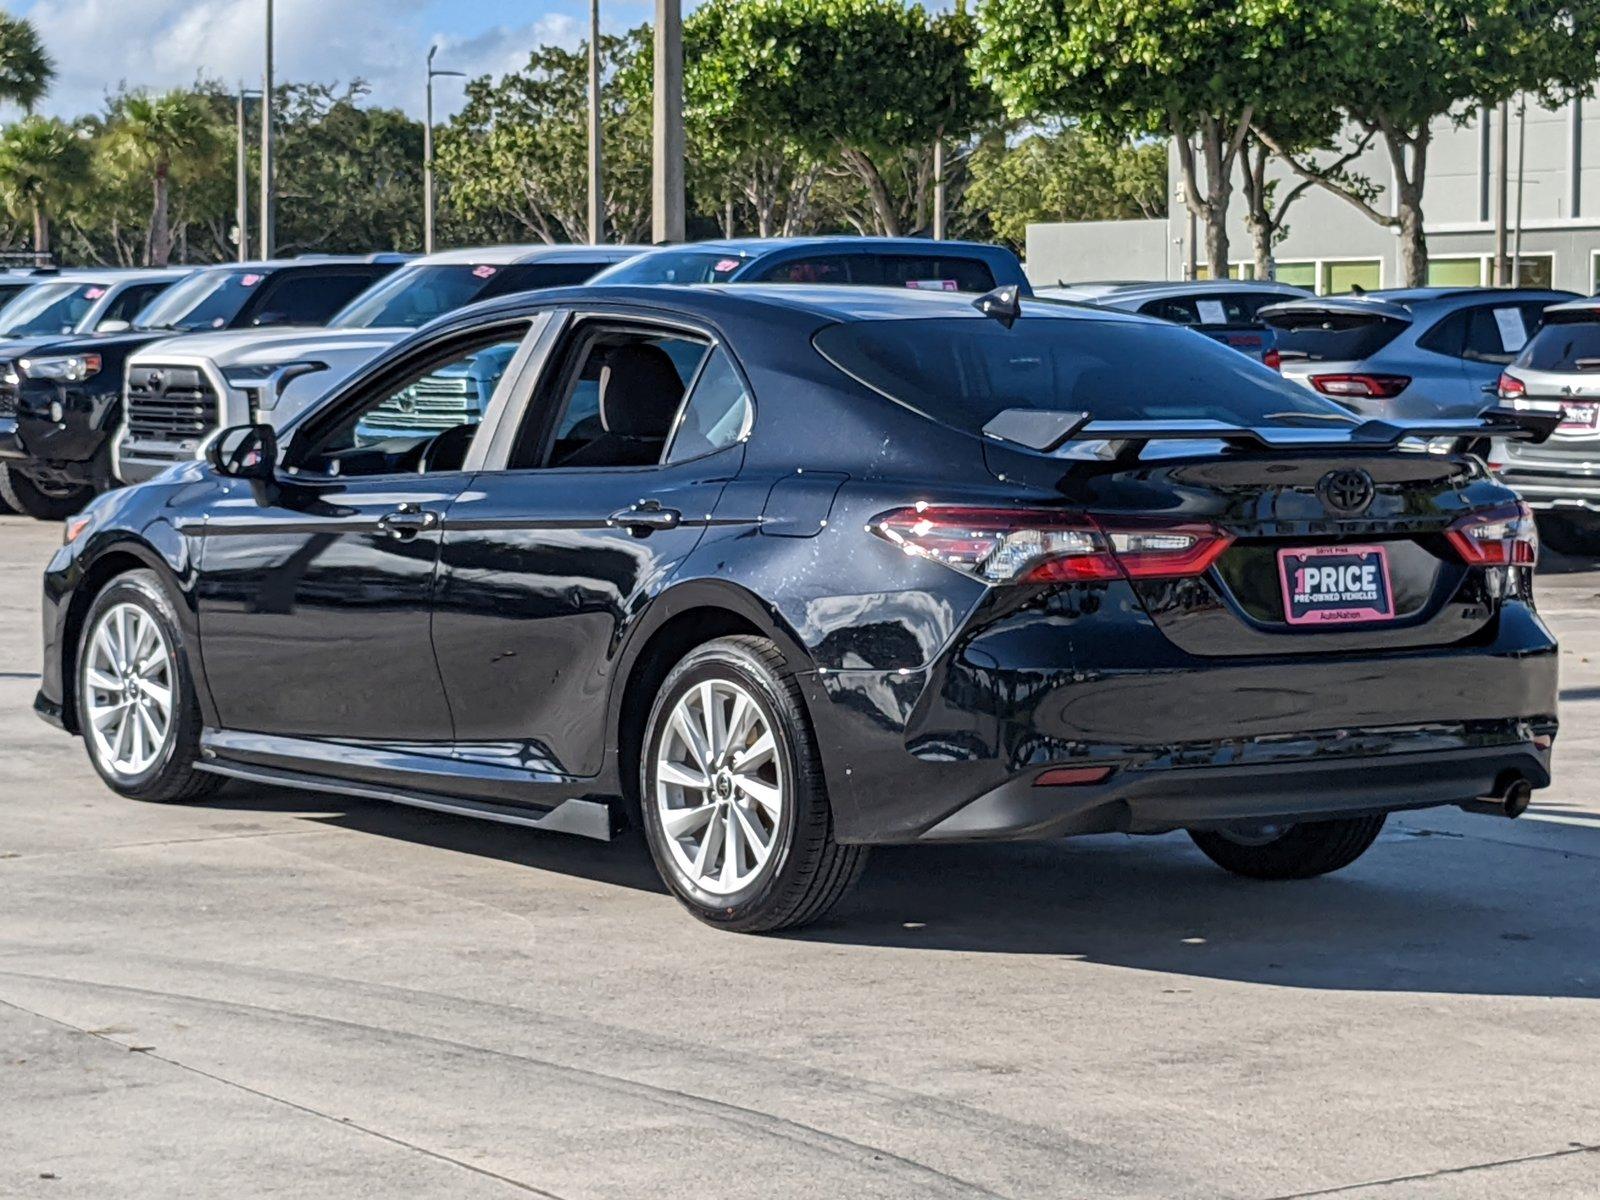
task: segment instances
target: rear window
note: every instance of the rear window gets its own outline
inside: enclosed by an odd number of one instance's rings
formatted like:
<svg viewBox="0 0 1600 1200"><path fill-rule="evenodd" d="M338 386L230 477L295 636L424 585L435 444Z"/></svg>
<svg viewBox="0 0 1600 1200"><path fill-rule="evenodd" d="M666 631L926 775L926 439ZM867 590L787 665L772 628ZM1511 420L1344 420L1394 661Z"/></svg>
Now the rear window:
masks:
<svg viewBox="0 0 1600 1200"><path fill-rule="evenodd" d="M1533 336L1515 365L1541 371L1581 371L1600 370L1600 322L1576 322L1545 325Z"/></svg>
<svg viewBox="0 0 1600 1200"><path fill-rule="evenodd" d="M1234 327L1260 325L1256 318L1257 311L1267 303L1280 302L1285 298L1280 293L1231 293L1208 296L1168 297L1150 301L1138 309L1140 313L1178 324L1211 327Z"/></svg>
<svg viewBox="0 0 1600 1200"><path fill-rule="evenodd" d="M1268 323L1278 331L1277 348L1282 358L1314 361L1345 361L1366 359L1389 344L1405 327L1405 323L1390 318L1333 312L1276 317Z"/></svg>
<svg viewBox="0 0 1600 1200"><path fill-rule="evenodd" d="M726 282L744 266L748 260L736 253L718 251L668 250L640 255L607 270L596 282L623 284L693 284Z"/></svg>
<svg viewBox="0 0 1600 1200"><path fill-rule="evenodd" d="M1180 328L1131 322L1023 317L1008 330L997 320L947 318L857 322L828 326L814 337L816 348L837 367L882 394L940 421L977 434L997 413L1014 407L1088 413L1102 420L1203 419L1247 425L1352 419L1344 410L1234 350Z"/></svg>

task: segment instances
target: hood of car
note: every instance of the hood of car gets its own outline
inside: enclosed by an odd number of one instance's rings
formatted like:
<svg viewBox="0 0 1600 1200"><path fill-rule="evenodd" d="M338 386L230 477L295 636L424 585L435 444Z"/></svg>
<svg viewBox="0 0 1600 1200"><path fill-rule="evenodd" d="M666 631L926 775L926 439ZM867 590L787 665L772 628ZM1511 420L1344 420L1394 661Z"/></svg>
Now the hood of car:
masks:
<svg viewBox="0 0 1600 1200"><path fill-rule="evenodd" d="M204 332L168 338L147 349L144 355L169 354L206 358L222 368L263 365L292 361L321 353L341 353L374 354L388 347L411 331L400 329L344 329L300 328L296 329Z"/></svg>

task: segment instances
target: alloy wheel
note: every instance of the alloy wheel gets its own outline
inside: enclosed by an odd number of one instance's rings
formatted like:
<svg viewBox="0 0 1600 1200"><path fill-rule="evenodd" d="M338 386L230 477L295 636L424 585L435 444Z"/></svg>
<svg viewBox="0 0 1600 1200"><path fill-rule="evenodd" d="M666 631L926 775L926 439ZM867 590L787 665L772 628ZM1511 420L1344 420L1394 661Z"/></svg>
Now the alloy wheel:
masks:
<svg viewBox="0 0 1600 1200"><path fill-rule="evenodd" d="M712 679L695 684L675 703L658 742L654 773L654 802L674 869L692 886L719 896L732 895L750 884L770 862L777 844L786 801L784 774L773 729L750 691L728 679Z"/></svg>
<svg viewBox="0 0 1600 1200"><path fill-rule="evenodd" d="M172 653L165 635L146 609L131 603L119 603L105 610L89 638L82 674L87 729L97 758L106 770L121 778L134 778L150 769L167 747L173 725L174 673Z"/></svg>

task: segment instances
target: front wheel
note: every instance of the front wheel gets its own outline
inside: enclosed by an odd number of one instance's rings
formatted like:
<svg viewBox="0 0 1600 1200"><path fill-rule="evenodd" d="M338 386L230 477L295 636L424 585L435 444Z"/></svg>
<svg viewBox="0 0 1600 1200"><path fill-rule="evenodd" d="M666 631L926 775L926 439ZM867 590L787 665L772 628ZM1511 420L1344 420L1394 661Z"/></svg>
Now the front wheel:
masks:
<svg viewBox="0 0 1600 1200"><path fill-rule="evenodd" d="M115 578L95 597L85 621L77 662L77 700L78 722L93 766L109 786L125 796L156 801L196 801L216 790L223 782L220 776L196 771L202 722L182 631L157 574L139 569Z"/></svg>
<svg viewBox="0 0 1600 1200"><path fill-rule="evenodd" d="M1372 845L1385 823L1385 814L1303 823L1241 825L1217 830L1189 830L1191 838L1203 853L1224 869L1246 877L1267 880L1302 879L1326 874L1350 865Z"/></svg>
<svg viewBox="0 0 1600 1200"><path fill-rule="evenodd" d="M640 784L646 838L658 870L677 898L698 918L716 927L742 932L764 932L803 925L821 917L846 893L864 863L865 848L836 843L820 757L792 670L777 647L765 638L738 636L715 640L690 652L666 677L650 713L643 744Z"/></svg>
<svg viewBox="0 0 1600 1200"><path fill-rule="evenodd" d="M81 510L96 494L93 486L47 484L34 479L10 465L0 465L0 497L11 510L42 520L63 520Z"/></svg>

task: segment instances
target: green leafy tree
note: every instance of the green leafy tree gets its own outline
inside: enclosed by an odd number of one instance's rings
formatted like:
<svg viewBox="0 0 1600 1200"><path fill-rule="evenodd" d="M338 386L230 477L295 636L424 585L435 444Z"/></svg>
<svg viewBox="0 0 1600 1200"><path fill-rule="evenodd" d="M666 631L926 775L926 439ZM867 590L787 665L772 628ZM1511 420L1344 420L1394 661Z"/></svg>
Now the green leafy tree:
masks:
<svg viewBox="0 0 1600 1200"><path fill-rule="evenodd" d="M1586 0L1346 0L1327 10L1337 13L1342 35L1323 62L1333 72L1327 107L1348 118L1347 133L1324 141L1325 153L1316 154L1263 130L1262 139L1302 180L1324 188L1399 237L1403 279L1410 286L1426 282L1428 261L1422 204L1434 123L1442 117L1462 121L1480 104L1492 104L1520 93L1530 93L1552 107L1589 87L1596 78L1600 44L1600 1ZM1380 188L1348 165L1371 145L1381 146L1394 176L1392 209L1379 201Z"/></svg>
<svg viewBox="0 0 1600 1200"><path fill-rule="evenodd" d="M487 76L468 82L465 106L441 133L437 143L436 169L456 218L488 227L510 227L545 242L587 241L587 50L542 46L532 52L527 67L497 81ZM633 242L649 236L650 109L626 88L603 87L602 138L605 149L605 212L612 238ZM608 81L629 73L640 55L648 55L647 30L638 29L625 36L601 38L602 77Z"/></svg>
<svg viewBox="0 0 1600 1200"><path fill-rule="evenodd" d="M86 139L59 119L30 115L0 131L0 201L14 218L31 220L33 250L43 254L51 250L51 214L66 204L88 178L90 157Z"/></svg>
<svg viewBox="0 0 1600 1200"><path fill-rule="evenodd" d="M1019 249L1024 243L1029 222L1101 220L1162 217L1166 213L1167 155L1165 142L1107 139L1070 125L1033 131L1012 144L996 139L980 147L971 159L971 182L964 197L969 208L988 214L995 234Z"/></svg>
<svg viewBox="0 0 1600 1200"><path fill-rule="evenodd" d="M1204 225L1208 263L1221 272L1230 261L1228 216L1237 165L1255 119L1296 98L1319 96L1332 108L1324 43L1337 32L1338 17L1324 0L982 0L979 10L980 39L975 56L1015 117L1074 117L1097 132L1116 137L1166 134L1176 147L1186 205Z"/></svg>
<svg viewBox="0 0 1600 1200"><path fill-rule="evenodd" d="M175 90L158 96L136 91L121 98L109 124L105 147L108 162L131 174L142 174L149 180L152 198L144 258L147 265L166 266L174 244L169 201L174 180L213 177L226 169L223 147L228 143L218 126L214 107L204 95L189 91Z"/></svg>
<svg viewBox="0 0 1600 1200"><path fill-rule="evenodd" d="M933 17L919 6L885 0L712 0L697 30L696 52L686 70L686 91L694 121L718 152L747 158L789 156L805 171L811 163L834 163L864 188L875 232L892 235L908 230L907 190L898 198L891 178L902 155L930 147L938 137L960 142L998 114L991 93L970 74L965 55L976 34L970 20L960 11Z"/></svg>
<svg viewBox="0 0 1600 1200"><path fill-rule="evenodd" d="M48 89L56 74L53 61L46 52L35 28L28 20L0 11L0 101L17 104L31 114Z"/></svg>

